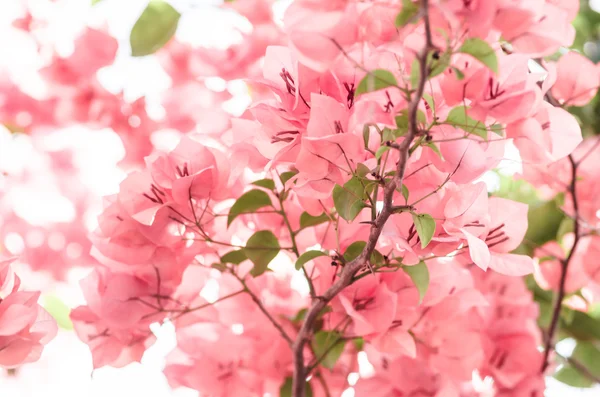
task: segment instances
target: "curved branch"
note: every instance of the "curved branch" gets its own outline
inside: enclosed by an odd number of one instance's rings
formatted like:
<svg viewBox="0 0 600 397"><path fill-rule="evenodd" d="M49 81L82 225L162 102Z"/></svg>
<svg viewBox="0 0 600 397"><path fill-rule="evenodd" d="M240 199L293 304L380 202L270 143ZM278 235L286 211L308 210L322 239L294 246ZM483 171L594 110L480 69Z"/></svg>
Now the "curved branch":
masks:
<svg viewBox="0 0 600 397"><path fill-rule="evenodd" d="M351 284L356 273L366 266L367 262L375 248L382 231L383 227L393 212L393 198L396 188L402 185L408 159L410 146L418 132L417 123L417 111L424 92L425 84L428 76L427 59L428 52L433 46L428 12L429 8L429 0L422 0L421 5L424 20L426 44L418 55L420 70L420 77L416 91L408 106L409 129L406 138L398 145L399 155L399 160L397 164L397 171L393 179L385 186L383 208L371 226L367 243L360 255L344 266L339 277L311 306L293 344L293 351L294 367L292 395L296 397L304 397L307 369L304 362L304 347L310 339L315 322L321 312L334 297Z"/></svg>
<svg viewBox="0 0 600 397"><path fill-rule="evenodd" d="M549 365L549 357L554 345L554 337L557 330L563 301L565 296L565 288L569 264L570 264L579 243L581 236L579 221L579 210L576 192L577 168L578 164L571 154L568 158L571 164L571 180L569 188L569 192L572 198L575 218L574 229L574 242L570 252L565 259L561 261L561 272L557 299L554 305L552 317L550 325L548 329L544 352L544 357L541 369L541 373L545 372Z"/></svg>

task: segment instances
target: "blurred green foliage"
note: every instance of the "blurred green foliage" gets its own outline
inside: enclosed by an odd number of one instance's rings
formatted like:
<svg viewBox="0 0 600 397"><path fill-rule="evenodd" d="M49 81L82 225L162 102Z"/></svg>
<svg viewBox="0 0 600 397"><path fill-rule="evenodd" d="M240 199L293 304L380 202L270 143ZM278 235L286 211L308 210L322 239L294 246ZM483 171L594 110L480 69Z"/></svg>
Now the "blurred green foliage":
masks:
<svg viewBox="0 0 600 397"><path fill-rule="evenodd" d="M592 9L589 0L581 0L579 13L573 23L576 30L576 37L572 48L580 52L585 55L595 63L600 62L600 14ZM590 136L600 134L600 100L599 95L597 95L590 103L583 107L572 107L568 109L579 121L585 136Z"/></svg>

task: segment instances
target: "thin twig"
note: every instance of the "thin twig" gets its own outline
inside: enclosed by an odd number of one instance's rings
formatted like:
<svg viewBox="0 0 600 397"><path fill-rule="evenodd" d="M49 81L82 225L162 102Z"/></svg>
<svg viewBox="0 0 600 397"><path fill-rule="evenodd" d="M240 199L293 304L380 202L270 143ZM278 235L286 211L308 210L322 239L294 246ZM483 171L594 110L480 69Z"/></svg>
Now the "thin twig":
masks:
<svg viewBox="0 0 600 397"><path fill-rule="evenodd" d="M264 306L260 299L251 291L247 284L243 279L233 272L232 271L233 276L241 283L243 287L245 292L249 294L251 298L268 319L279 332L286 341L290 347L293 345L293 341L291 338L283 328L272 316L269 312Z"/></svg>
<svg viewBox="0 0 600 397"><path fill-rule="evenodd" d="M575 222L574 227L574 241L571 250L566 258L561 263L561 272L558 293L556 301L554 305L552 317L550 325L548 329L544 352L544 357L541 369L541 373L545 372L549 365L549 357L552 350L554 336L557 330L563 301L565 296L565 288L569 264L574 256L576 250L580 240L580 228L579 222ZM571 164L571 182L569 188L569 192L572 198L575 219L579 219L579 213L578 202L576 192L577 170L577 164L571 154L568 158Z"/></svg>

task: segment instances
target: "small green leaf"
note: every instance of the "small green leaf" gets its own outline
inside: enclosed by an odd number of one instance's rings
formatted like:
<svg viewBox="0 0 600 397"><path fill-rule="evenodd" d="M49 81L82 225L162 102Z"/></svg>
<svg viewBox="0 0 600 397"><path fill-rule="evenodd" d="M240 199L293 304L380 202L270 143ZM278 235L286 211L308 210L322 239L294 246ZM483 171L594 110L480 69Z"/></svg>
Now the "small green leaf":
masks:
<svg viewBox="0 0 600 397"><path fill-rule="evenodd" d="M287 172L283 172L280 176L281 181L284 186L287 182L288 181L297 174L297 172L291 171L285 171Z"/></svg>
<svg viewBox="0 0 600 397"><path fill-rule="evenodd" d="M370 126L367 124L365 124L363 128L363 138L364 148L367 149L368 147L370 135Z"/></svg>
<svg viewBox="0 0 600 397"><path fill-rule="evenodd" d="M246 246L243 250L248 259L250 259L254 265L253 269L249 272L252 276L256 277L264 273L267 269L269 264L277 255L280 249L279 241L271 231L263 230L255 233L247 241Z"/></svg>
<svg viewBox="0 0 600 397"><path fill-rule="evenodd" d="M266 189L273 190L275 189L275 184L273 180L271 179L263 179L253 182L252 184L257 186L262 187Z"/></svg>
<svg viewBox="0 0 600 397"><path fill-rule="evenodd" d="M412 63L411 66L410 81L412 89L416 89L419 83L420 79L420 67L419 60L415 58Z"/></svg>
<svg viewBox="0 0 600 397"><path fill-rule="evenodd" d="M600 351L593 342L583 341L578 341L576 346L571 356L575 360L586 368L592 375L596 377L600 377Z"/></svg>
<svg viewBox="0 0 600 397"><path fill-rule="evenodd" d="M363 250L366 245L366 241L357 241L353 243L346 249L346 250L343 255L345 262L349 262L358 257Z"/></svg>
<svg viewBox="0 0 600 397"><path fill-rule="evenodd" d="M419 8L418 4L416 4L409 0L402 0L402 8L400 12L397 16L395 22L396 27L402 27L409 23L414 17L418 14Z"/></svg>
<svg viewBox="0 0 600 397"><path fill-rule="evenodd" d="M415 225L417 233L421 241L422 248L425 248L429 244L435 233L436 227L436 223L434 219L428 214L417 214L413 213L412 215L413 221Z"/></svg>
<svg viewBox="0 0 600 397"><path fill-rule="evenodd" d="M429 70L428 78L432 78L437 76L443 73L450 66L451 56L451 52L447 51L440 54L440 53L436 51L432 51L428 56L428 60Z"/></svg>
<svg viewBox="0 0 600 397"><path fill-rule="evenodd" d="M342 187L336 184L333 190L333 199L335 207L339 215L348 222L353 221L360 212L366 206L364 202L366 198L365 189L360 181L357 177L353 177Z"/></svg>
<svg viewBox="0 0 600 397"><path fill-rule="evenodd" d="M401 191L403 198L404 196L405 202L408 202L409 195L409 191L406 185L404 184L402 184Z"/></svg>
<svg viewBox="0 0 600 397"><path fill-rule="evenodd" d="M365 164L361 163L359 163L358 165L357 163L356 173L359 177L363 178L367 176L367 175L371 173L371 171Z"/></svg>
<svg viewBox="0 0 600 397"><path fill-rule="evenodd" d="M300 217L300 225L301 229L307 228L308 227L315 226L322 223L326 222L331 219L324 213L318 216L313 216L306 212L303 212Z"/></svg>
<svg viewBox="0 0 600 397"><path fill-rule="evenodd" d="M498 62L496 54L494 50L490 46L487 42L479 38L469 38L464 41L458 52L468 54L472 56L488 67L492 71L497 74L498 72Z"/></svg>
<svg viewBox="0 0 600 397"><path fill-rule="evenodd" d="M366 241L355 241L347 248L343 255L344 261L348 262L352 261L360 255L364 249L366 245ZM378 264L383 262L383 256L378 250L374 250L370 257L371 263Z"/></svg>
<svg viewBox="0 0 600 397"><path fill-rule="evenodd" d="M272 205L271 199L267 193L261 190L254 189L247 192L237 199L231 208L228 217L227 225L229 226L238 215L252 213L261 208Z"/></svg>
<svg viewBox="0 0 600 397"><path fill-rule="evenodd" d="M287 377L284 382L280 388L279 393L279 397L292 397L292 393L293 381L291 377ZM313 397L313 394L311 386L309 382L306 382L305 391L305 396L308 397Z"/></svg>
<svg viewBox="0 0 600 397"><path fill-rule="evenodd" d="M423 301L429 285L429 272L426 263L422 260L419 264L411 266L402 266L402 269L408 274L415 285L419 293L419 304Z"/></svg>
<svg viewBox="0 0 600 397"><path fill-rule="evenodd" d="M397 81L393 74L390 71L382 69L377 69L370 72L360 81L358 86L355 91L355 95L358 95L383 89L392 86L397 86Z"/></svg>
<svg viewBox="0 0 600 397"><path fill-rule="evenodd" d="M337 361L343 352L345 347L345 340L342 339L342 335L338 332L334 331L318 331L315 335L312 343L315 354L317 358L321 359L320 364L326 368L333 369Z"/></svg>
<svg viewBox="0 0 600 397"><path fill-rule="evenodd" d="M443 159L443 157L438 147L435 143L431 142L427 142L424 146L428 147L433 151L442 159Z"/></svg>
<svg viewBox="0 0 600 397"><path fill-rule="evenodd" d="M382 130L382 142L393 141L395 141L396 137L396 131L390 128L386 127Z"/></svg>
<svg viewBox="0 0 600 397"><path fill-rule="evenodd" d="M445 122L461 129L469 133L475 134L487 140L487 130L486 126L482 122L475 120L468 115L468 109L470 108L460 105L450 110L450 111Z"/></svg>
<svg viewBox="0 0 600 397"><path fill-rule="evenodd" d="M454 73L455 73L457 80L463 80L465 76L464 77L464 73L459 69L453 66L451 68Z"/></svg>
<svg viewBox="0 0 600 397"><path fill-rule="evenodd" d="M291 321L297 323L304 320L305 317L308 311L307 307L302 309L300 309L296 315L291 319Z"/></svg>
<svg viewBox="0 0 600 397"><path fill-rule="evenodd" d="M383 155L386 152L392 148L388 146L380 146L377 150L375 155L376 159L380 159Z"/></svg>
<svg viewBox="0 0 600 397"><path fill-rule="evenodd" d="M355 347L357 351L362 351L364 347L364 340L362 337L358 337L353 340Z"/></svg>
<svg viewBox="0 0 600 397"><path fill-rule="evenodd" d="M401 134L400 136L405 134L409 129L409 121L408 112L403 110L399 115L395 117L396 127L397 125L397 130L399 130Z"/></svg>
<svg viewBox="0 0 600 397"><path fill-rule="evenodd" d="M554 374L554 378L561 382L573 387L582 388L588 388L592 387L595 383L594 381L589 379L570 364L566 364L559 370Z"/></svg>
<svg viewBox="0 0 600 397"><path fill-rule="evenodd" d="M71 309L59 298L53 295L45 295L43 299L43 306L46 310L55 320L59 327L68 330L73 330L73 325L70 316Z"/></svg>
<svg viewBox="0 0 600 397"><path fill-rule="evenodd" d="M300 270L304 264L313 259L323 256L327 256L327 254L321 251L315 250L311 250L302 254L297 260L295 266L296 270Z"/></svg>
<svg viewBox="0 0 600 397"><path fill-rule="evenodd" d="M165 45L173 36L176 31L181 14L169 4L163 0L151 0L148 5L134 25L130 35L130 41L132 52L132 56L136 57L149 55L155 52Z"/></svg>
<svg viewBox="0 0 600 397"><path fill-rule="evenodd" d="M93 6L101 2L103 0L91 0L91 5Z"/></svg>
<svg viewBox="0 0 600 397"><path fill-rule="evenodd" d="M246 252L242 249L238 249L240 250L235 250L227 253L221 257L221 262L224 263L230 263L238 265L242 262L247 259Z"/></svg>
<svg viewBox="0 0 600 397"><path fill-rule="evenodd" d="M503 131L504 131L504 127L500 124L496 123L489 126L489 130L498 135L501 137L503 137L504 136Z"/></svg>
<svg viewBox="0 0 600 397"><path fill-rule="evenodd" d="M424 92L423 97L427 103L430 109L432 109L432 112L435 113L436 106L435 105L435 101L431 94L425 93Z"/></svg>

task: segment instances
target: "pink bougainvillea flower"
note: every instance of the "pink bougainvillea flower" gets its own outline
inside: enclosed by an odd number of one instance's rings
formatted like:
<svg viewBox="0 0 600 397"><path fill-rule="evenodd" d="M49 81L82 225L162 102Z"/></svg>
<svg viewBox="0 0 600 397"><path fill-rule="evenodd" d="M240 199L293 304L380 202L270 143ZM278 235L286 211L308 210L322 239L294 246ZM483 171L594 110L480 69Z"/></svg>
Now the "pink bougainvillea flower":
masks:
<svg viewBox="0 0 600 397"><path fill-rule="evenodd" d="M170 189L171 195L176 203L182 206L188 206L191 199L204 199L211 198L219 200L225 197L228 193L227 187L229 176L229 164L217 150L211 150L200 143L188 137L183 137L175 149L167 154L149 156L146 160L156 187L150 190L158 192L158 198L162 199L160 189Z"/></svg>
<svg viewBox="0 0 600 397"><path fill-rule="evenodd" d="M586 57L574 51L570 51L559 59L556 65L557 69L557 79L551 90L554 97L562 104L573 106L582 106L588 103L596 94L600 85L600 71L596 65Z"/></svg>
<svg viewBox="0 0 600 397"><path fill-rule="evenodd" d="M525 162L540 164L547 164L568 156L582 141L581 129L576 119L567 111L544 103L535 115L507 125L506 129L507 137L512 138L519 151L522 158Z"/></svg>
<svg viewBox="0 0 600 397"><path fill-rule="evenodd" d="M42 353L43 346L53 339L57 331L56 321L41 307L36 303L41 293L35 292L15 291L0 301L0 367L13 368L25 363L37 361Z"/></svg>
<svg viewBox="0 0 600 397"><path fill-rule="evenodd" d="M471 258L475 264L484 270L489 268L502 274L514 276L520 276L532 273L534 269L533 259L525 255L512 254L508 252L517 248L521 242L526 232L528 223L527 218L527 205L505 199L493 197L488 201L490 217L489 231L484 239L477 238L469 233L465 233Z"/></svg>
<svg viewBox="0 0 600 397"><path fill-rule="evenodd" d="M478 120L485 120L485 117L490 117L502 123L509 123L529 116L537 107L542 100L541 91L537 84L537 76L529 74L528 65L529 57L518 54L514 54L499 57L499 73L498 77L489 76L487 84L481 92L479 97L474 100L472 111ZM479 73L486 73L484 70Z"/></svg>

